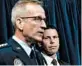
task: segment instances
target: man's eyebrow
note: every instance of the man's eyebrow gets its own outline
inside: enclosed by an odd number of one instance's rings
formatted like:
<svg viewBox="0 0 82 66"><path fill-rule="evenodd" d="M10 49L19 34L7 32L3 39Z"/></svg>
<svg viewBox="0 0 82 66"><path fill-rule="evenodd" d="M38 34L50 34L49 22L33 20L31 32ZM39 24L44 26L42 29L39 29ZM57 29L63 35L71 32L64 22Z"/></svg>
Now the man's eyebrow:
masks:
<svg viewBox="0 0 82 66"><path fill-rule="evenodd" d="M46 36L43 38L47 37L50 38L50 36Z"/></svg>
<svg viewBox="0 0 82 66"><path fill-rule="evenodd" d="M58 35L54 35L56 36L52 36L55 37L60 37Z"/></svg>

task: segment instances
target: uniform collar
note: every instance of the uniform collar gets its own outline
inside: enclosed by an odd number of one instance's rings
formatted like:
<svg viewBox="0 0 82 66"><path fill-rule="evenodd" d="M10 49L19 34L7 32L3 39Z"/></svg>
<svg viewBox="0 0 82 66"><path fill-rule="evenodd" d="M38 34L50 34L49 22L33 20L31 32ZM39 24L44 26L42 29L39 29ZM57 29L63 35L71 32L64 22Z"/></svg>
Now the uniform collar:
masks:
<svg viewBox="0 0 82 66"><path fill-rule="evenodd" d="M31 48L29 47L27 43L24 42L15 36L11 37L22 47L28 56L29 56L31 52Z"/></svg>

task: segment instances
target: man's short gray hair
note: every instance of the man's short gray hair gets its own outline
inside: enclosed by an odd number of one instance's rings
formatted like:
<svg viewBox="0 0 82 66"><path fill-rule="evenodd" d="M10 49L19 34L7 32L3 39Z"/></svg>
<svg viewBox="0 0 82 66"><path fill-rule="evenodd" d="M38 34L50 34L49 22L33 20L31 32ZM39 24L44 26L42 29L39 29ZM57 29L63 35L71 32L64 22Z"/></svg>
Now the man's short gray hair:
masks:
<svg viewBox="0 0 82 66"><path fill-rule="evenodd" d="M21 15L25 13L25 11L26 7L25 9L26 4L31 3L38 4L42 6L43 6L43 2L38 0L19 0L14 6L12 9L11 18L11 20L14 26L15 24L16 17Z"/></svg>

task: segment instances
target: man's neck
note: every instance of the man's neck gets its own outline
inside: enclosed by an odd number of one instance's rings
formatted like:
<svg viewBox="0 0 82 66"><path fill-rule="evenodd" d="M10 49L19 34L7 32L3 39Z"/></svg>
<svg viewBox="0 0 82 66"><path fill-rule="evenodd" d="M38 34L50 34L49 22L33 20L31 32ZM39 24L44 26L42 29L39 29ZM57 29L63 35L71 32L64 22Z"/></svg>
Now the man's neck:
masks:
<svg viewBox="0 0 82 66"><path fill-rule="evenodd" d="M32 43L27 40L28 38L27 39L23 36L19 34L16 33L15 36L22 41L26 43L30 46L31 44Z"/></svg>
<svg viewBox="0 0 82 66"><path fill-rule="evenodd" d="M52 54L49 54L43 51L42 53L45 53L43 54L50 56L48 57L55 58L56 57L56 53Z"/></svg>

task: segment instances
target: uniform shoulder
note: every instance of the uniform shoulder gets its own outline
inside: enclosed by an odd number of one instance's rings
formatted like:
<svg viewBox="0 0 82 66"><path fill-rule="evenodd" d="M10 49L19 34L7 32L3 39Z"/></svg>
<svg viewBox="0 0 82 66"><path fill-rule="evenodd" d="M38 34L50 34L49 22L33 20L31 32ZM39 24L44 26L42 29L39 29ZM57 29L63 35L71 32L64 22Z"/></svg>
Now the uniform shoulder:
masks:
<svg viewBox="0 0 82 66"><path fill-rule="evenodd" d="M8 46L8 43L2 43L4 44L0 44L0 48L2 48Z"/></svg>
<svg viewBox="0 0 82 66"><path fill-rule="evenodd" d="M7 44L9 43L2 43L4 44L0 44L0 50L11 47Z"/></svg>

